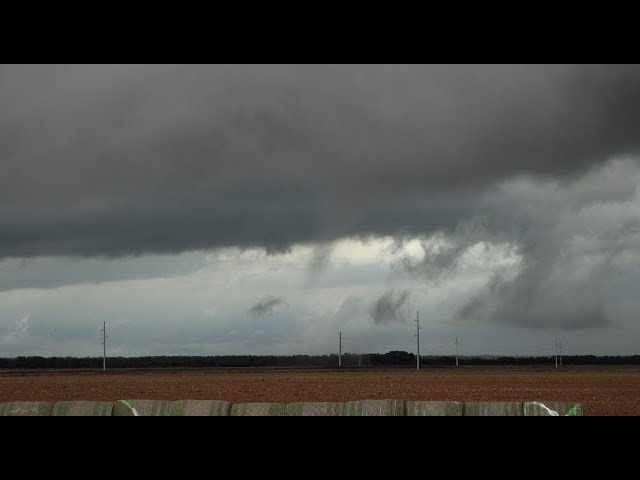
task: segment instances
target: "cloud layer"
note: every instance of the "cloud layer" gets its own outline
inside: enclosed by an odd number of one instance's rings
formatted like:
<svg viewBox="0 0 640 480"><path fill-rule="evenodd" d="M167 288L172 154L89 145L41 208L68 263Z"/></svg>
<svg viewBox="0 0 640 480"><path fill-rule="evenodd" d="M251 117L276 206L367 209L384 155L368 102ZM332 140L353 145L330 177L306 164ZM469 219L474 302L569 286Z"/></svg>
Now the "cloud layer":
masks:
<svg viewBox="0 0 640 480"><path fill-rule="evenodd" d="M635 153L640 143L635 128L640 122L640 66L605 66L241 65L209 66L0 66L0 257L50 255L110 256L175 252L214 247L259 245L278 250L300 242L325 241L352 235L422 233L456 225L468 211L477 192L514 175L570 176L612 156Z"/></svg>

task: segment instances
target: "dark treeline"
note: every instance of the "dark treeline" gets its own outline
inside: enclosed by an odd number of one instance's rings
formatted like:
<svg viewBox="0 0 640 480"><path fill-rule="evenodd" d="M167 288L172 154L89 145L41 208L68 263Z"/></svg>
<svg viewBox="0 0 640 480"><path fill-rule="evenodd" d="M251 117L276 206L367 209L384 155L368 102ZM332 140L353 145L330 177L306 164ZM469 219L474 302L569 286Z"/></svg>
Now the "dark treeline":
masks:
<svg viewBox="0 0 640 480"><path fill-rule="evenodd" d="M141 357L111 357L107 359L108 368L113 369L180 368L288 367L338 367L338 355L331 355L259 356L163 356ZM102 369L102 358L42 357L19 357L10 359L0 358L0 369ZM384 354L343 354L342 363L344 367L395 366L411 366L416 364L416 355L406 352L391 352ZM460 365L479 366L555 365L555 357L496 357L460 357ZM609 356L564 356L562 360L563 365L640 365L640 355L623 357ZM426 366L446 366L455 364L455 356L421 356L421 363Z"/></svg>

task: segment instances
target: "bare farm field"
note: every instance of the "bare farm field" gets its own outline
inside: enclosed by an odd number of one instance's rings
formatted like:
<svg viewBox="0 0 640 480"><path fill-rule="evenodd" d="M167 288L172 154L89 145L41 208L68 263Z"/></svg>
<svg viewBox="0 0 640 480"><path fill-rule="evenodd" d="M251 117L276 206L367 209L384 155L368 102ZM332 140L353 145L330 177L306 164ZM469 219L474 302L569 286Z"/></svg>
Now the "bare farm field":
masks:
<svg viewBox="0 0 640 480"><path fill-rule="evenodd" d="M448 368L425 368L420 372L404 369L254 369L113 371L105 373L92 371L53 372L33 371L0 371L0 403L14 401L43 401L54 402L68 400L115 401L121 399L192 400L223 400L236 403L265 402L341 402L368 399L439 400L476 401L558 401L583 403L586 415L640 415L640 367L565 367L559 370L535 367L462 367L458 369Z"/></svg>

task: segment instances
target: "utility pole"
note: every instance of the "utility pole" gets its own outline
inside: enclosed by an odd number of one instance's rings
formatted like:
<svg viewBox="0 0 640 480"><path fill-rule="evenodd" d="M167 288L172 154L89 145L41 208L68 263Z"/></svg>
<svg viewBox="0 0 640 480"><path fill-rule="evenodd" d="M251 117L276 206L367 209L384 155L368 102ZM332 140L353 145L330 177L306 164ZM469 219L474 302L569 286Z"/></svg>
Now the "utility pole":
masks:
<svg viewBox="0 0 640 480"><path fill-rule="evenodd" d="M556 337L555 344L555 365L556 369L559 368L559 362L558 364L559 356L558 352L559 346L558 340Z"/></svg>
<svg viewBox="0 0 640 480"><path fill-rule="evenodd" d="M103 333L103 343L102 341L103 349L103 371L106 371L106 339L108 338L106 335L106 322L103 322L103 329L101 330Z"/></svg>
<svg viewBox="0 0 640 480"><path fill-rule="evenodd" d="M460 366L459 365L459 341L457 337L456 337L455 341L456 349L456 367Z"/></svg>
<svg viewBox="0 0 640 480"><path fill-rule="evenodd" d="M417 327L417 331L416 335L417 339L417 371L421 370L420 369L420 328L421 330L419 316L419 312L418 310L416 319Z"/></svg>
<svg viewBox="0 0 640 480"><path fill-rule="evenodd" d="M342 367L342 332L340 332L339 337L339 367Z"/></svg>

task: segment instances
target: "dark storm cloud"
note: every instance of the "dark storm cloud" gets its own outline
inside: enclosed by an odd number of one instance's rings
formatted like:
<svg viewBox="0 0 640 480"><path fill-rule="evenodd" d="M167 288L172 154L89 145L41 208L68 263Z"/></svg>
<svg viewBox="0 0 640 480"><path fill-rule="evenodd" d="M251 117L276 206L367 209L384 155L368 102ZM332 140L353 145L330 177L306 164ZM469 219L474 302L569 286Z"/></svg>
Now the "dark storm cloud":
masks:
<svg viewBox="0 0 640 480"><path fill-rule="evenodd" d="M298 241L328 241L346 235L422 233L453 227L476 211L474 200L487 186L516 174L572 175L610 156L636 152L640 143L636 130L640 120L640 68L636 66L440 66L220 65L216 66L2 66L0 74L0 257L46 255L117 256L142 253L162 253L222 246L262 246L279 251Z"/></svg>
<svg viewBox="0 0 640 480"><path fill-rule="evenodd" d="M375 323L379 324L406 323L405 308L411 292L406 290L396 292L395 290L388 290L377 299L370 308L370 314Z"/></svg>
<svg viewBox="0 0 640 480"><path fill-rule="evenodd" d="M249 309L248 313L254 315L258 316L262 316L271 315L278 306L285 304L285 300L283 298L270 296L263 299L258 302Z"/></svg>

